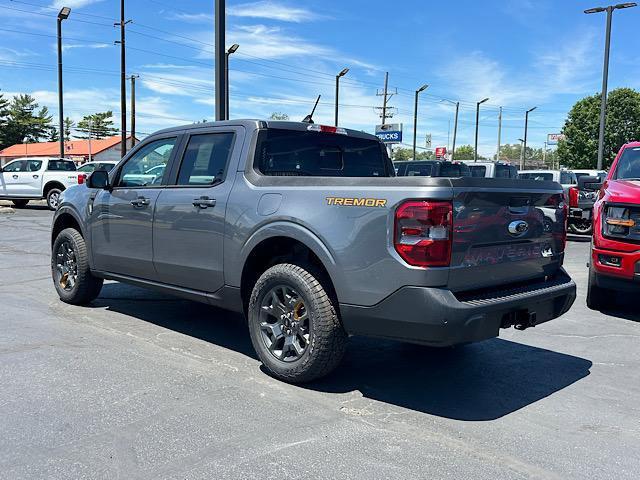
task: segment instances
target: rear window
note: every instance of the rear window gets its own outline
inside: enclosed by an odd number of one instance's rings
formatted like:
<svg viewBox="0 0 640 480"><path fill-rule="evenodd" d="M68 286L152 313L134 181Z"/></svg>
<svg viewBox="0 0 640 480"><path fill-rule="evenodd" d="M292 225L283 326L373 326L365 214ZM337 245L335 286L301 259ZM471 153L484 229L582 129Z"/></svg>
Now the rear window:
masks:
<svg viewBox="0 0 640 480"><path fill-rule="evenodd" d="M553 181L553 173L549 172L550 173L519 173L518 176L521 179L526 179L542 181Z"/></svg>
<svg viewBox="0 0 640 480"><path fill-rule="evenodd" d="M469 168L466 164L460 163L455 163L443 162L440 166L438 177L468 177L472 176Z"/></svg>
<svg viewBox="0 0 640 480"><path fill-rule="evenodd" d="M277 129L269 129L261 133L257 151L257 167L262 174L270 176L310 176L333 177L384 177L393 175L388 169L389 161L383 146L376 140L351 137L347 135Z"/></svg>
<svg viewBox="0 0 640 480"><path fill-rule="evenodd" d="M474 177L484 178L486 175L486 166L470 166L471 176Z"/></svg>
<svg viewBox="0 0 640 480"><path fill-rule="evenodd" d="M74 162L70 161L58 160L50 160L48 163L47 170L52 171L76 171L76 167Z"/></svg>
<svg viewBox="0 0 640 480"><path fill-rule="evenodd" d="M495 178L503 178L518 179L518 171L516 167L512 165L508 165L496 164L496 171Z"/></svg>
<svg viewBox="0 0 640 480"><path fill-rule="evenodd" d="M428 164L419 164L415 165L407 164L406 169L404 173L405 176L432 176L432 165Z"/></svg>
<svg viewBox="0 0 640 480"><path fill-rule="evenodd" d="M573 172L568 172L562 171L561 174L560 179L560 183L564 185L573 184L577 184L577 180Z"/></svg>

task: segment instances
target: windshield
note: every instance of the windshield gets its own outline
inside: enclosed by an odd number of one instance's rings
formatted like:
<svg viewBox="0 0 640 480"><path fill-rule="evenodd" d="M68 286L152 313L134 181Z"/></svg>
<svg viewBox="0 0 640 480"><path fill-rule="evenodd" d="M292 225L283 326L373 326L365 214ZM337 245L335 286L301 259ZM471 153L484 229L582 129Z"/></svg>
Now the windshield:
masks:
<svg viewBox="0 0 640 480"><path fill-rule="evenodd" d="M518 179L518 168L512 165L498 164L496 166L496 171L495 178L505 178Z"/></svg>
<svg viewBox="0 0 640 480"><path fill-rule="evenodd" d="M615 174L613 178L618 179L640 179L640 147L635 147L633 148L626 148L619 159L617 165Z"/></svg>
<svg viewBox="0 0 640 480"><path fill-rule="evenodd" d="M462 163L457 163L443 162L440 167L438 177L468 177L472 176L469 168L466 164Z"/></svg>
<svg viewBox="0 0 640 480"><path fill-rule="evenodd" d="M330 133L277 129L269 129L262 133L257 153L257 167L262 174L272 176L312 176L335 177L382 177L393 176L391 166L383 146L377 140Z"/></svg>

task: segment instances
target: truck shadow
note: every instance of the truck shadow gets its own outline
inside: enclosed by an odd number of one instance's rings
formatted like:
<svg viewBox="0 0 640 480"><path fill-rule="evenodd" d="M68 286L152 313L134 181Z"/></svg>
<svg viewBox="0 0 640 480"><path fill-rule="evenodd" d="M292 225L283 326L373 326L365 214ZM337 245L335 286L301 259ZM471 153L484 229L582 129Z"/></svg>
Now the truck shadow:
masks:
<svg viewBox="0 0 640 480"><path fill-rule="evenodd" d="M361 392L364 397L432 415L466 421L482 421L495 420L552 395L589 375L592 362L586 359L501 339L495 339L476 344L446 349L436 349L390 341L353 337L343 363L333 374L322 380L292 388L300 388L331 393ZM120 313L256 358L243 317L205 305L179 299L129 286L105 283L101 296L91 305Z"/></svg>
<svg viewBox="0 0 640 480"><path fill-rule="evenodd" d="M601 313L610 316L636 322L640 322L640 313L637 307L637 300L631 295L620 292L613 292L615 299L614 306L601 310Z"/></svg>

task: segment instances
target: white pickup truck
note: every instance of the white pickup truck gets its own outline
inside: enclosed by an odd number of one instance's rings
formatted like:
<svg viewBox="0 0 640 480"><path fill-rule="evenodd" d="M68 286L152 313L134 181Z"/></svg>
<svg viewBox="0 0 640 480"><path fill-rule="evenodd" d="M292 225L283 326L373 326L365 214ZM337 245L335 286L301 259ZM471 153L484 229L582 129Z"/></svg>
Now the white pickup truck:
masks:
<svg viewBox="0 0 640 480"><path fill-rule="evenodd" d="M0 200L11 200L18 209L27 205L30 200L37 200L46 199L48 207L52 210L56 210L59 200L60 193L70 186L85 182L85 175L79 175L73 161L57 158L24 158L14 160L3 167L0 176Z"/></svg>

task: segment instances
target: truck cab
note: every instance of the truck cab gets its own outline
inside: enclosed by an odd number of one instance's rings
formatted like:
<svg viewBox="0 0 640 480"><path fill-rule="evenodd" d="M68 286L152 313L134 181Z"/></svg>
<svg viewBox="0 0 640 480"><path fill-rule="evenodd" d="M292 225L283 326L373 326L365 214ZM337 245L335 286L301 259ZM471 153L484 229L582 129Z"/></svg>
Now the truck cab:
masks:
<svg viewBox="0 0 640 480"><path fill-rule="evenodd" d="M496 161L490 161L478 162L468 161L467 163L473 177L486 178L507 178L518 179L518 171L517 167L506 162Z"/></svg>
<svg viewBox="0 0 640 480"><path fill-rule="evenodd" d="M439 177L468 177L472 176L468 166L464 163L455 161L453 162L442 160L420 160L416 161L402 161L394 162L394 166L397 176L416 176Z"/></svg>
<svg viewBox="0 0 640 480"><path fill-rule="evenodd" d="M598 192L594 207L592 247L589 265L589 279L587 301L588 306L593 309L601 309L613 304L611 291L619 291L635 293L640 292L640 142L633 142L625 145L621 148L604 182L600 184L598 176L581 177L581 183L587 189Z"/></svg>

